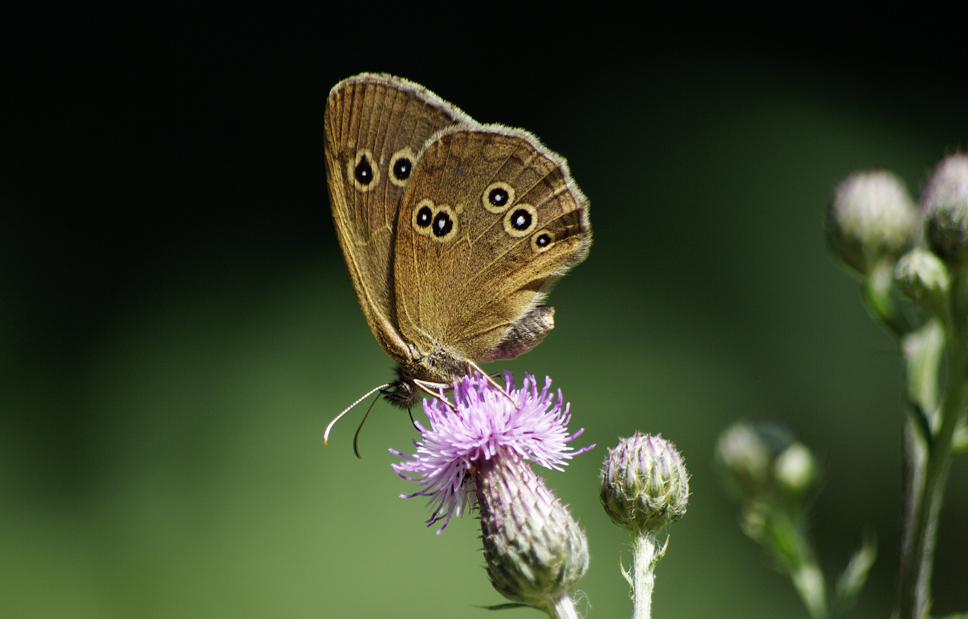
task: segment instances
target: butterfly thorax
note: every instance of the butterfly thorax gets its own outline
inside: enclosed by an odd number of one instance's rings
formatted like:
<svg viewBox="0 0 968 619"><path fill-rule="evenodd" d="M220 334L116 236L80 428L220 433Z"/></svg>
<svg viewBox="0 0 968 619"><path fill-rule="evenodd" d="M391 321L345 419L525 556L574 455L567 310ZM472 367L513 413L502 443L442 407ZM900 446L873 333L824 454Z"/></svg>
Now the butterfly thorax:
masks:
<svg viewBox="0 0 968 619"><path fill-rule="evenodd" d="M404 408L411 408L426 390L449 389L453 383L471 372L474 366L473 359L484 361L494 361L504 359L513 359L537 345L554 326L554 307L539 305L515 320L512 326L504 330L502 339L486 352L480 351L470 355L456 348L449 348L437 339L427 342L429 350L423 351L415 342L406 342L409 352L406 358L395 357L399 364L396 369L398 377L384 392L387 401ZM421 382L425 388L418 386L417 381Z"/></svg>

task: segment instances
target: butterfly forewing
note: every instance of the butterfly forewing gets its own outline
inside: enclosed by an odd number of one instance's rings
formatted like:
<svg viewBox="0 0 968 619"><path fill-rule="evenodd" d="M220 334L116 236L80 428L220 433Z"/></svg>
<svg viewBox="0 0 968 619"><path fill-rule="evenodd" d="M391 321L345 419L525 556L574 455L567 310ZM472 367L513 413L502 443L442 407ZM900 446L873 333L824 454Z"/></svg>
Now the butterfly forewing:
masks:
<svg viewBox="0 0 968 619"><path fill-rule="evenodd" d="M446 128L426 145L403 197L398 222L395 272L397 314L401 335L425 356L442 349L452 357L471 360L510 358L537 343L543 333L531 344L510 348L511 354L494 353L512 328L533 312L550 285L570 267L585 257L591 238L586 199L571 180L565 161L547 149L527 132L495 126Z"/></svg>
<svg viewBox="0 0 968 619"><path fill-rule="evenodd" d="M356 291L368 323L383 347L398 362L410 361L409 349L396 328L396 308L393 261L393 249L401 197L417 165L417 157L430 137L443 128L457 124L476 125L470 117L422 87L405 80L388 75L362 74L338 83L330 93L325 115L325 150L331 206L338 237Z"/></svg>

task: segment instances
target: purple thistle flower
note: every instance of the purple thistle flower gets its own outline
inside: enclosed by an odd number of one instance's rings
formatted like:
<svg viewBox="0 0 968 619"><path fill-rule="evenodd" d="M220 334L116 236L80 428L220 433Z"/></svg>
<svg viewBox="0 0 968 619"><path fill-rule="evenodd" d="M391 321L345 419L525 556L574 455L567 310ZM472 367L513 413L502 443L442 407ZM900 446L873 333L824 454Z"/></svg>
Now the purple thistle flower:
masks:
<svg viewBox="0 0 968 619"><path fill-rule="evenodd" d="M401 498L427 496L431 514L428 526L443 520L438 535L454 516L459 516L478 504L476 475L483 463L501 459L503 454L512 453L550 469L561 470L567 459L590 449L595 445L575 450L566 444L581 434L582 430L568 436L566 425L570 420L569 408L558 389L557 398L550 392L551 378L546 378L544 387L539 394L534 376L526 374L521 389L515 389L512 374L506 371L504 376L507 394L494 387L485 375L468 376L454 383L454 406L436 399L424 399L423 406L430 423L430 430L417 423L423 438L415 442L416 454L412 456L390 449L393 454L406 458L405 462L392 466L402 479L421 482L422 490Z"/></svg>

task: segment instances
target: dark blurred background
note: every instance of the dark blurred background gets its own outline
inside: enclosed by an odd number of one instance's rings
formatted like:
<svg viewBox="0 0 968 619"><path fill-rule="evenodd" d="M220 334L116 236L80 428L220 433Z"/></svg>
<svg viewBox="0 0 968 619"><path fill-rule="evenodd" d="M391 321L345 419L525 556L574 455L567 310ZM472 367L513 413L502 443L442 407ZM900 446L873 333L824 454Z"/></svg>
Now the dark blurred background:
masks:
<svg viewBox="0 0 968 619"><path fill-rule="evenodd" d="M903 413L900 358L892 342L864 313L856 285L825 251L821 220L834 186L854 169L887 168L900 175L915 196L929 169L968 138L968 84L963 21L909 6L895 13L800 3L790 8L641 5L635 12L599 4L363 4L257 7L204 5L38 7L30 16L3 8L0 180L0 617L487 617L477 606L503 602L485 581L476 521L466 517L435 536L422 501L396 498L417 488L393 475L388 447L407 450L415 434L403 413L379 403L361 436L362 462L353 457L350 441L363 409L338 424L329 447L322 447L321 429L346 404L391 376L392 363L374 340L357 305L334 235L325 184L322 120L327 91L339 80L362 71L389 71L423 84L479 120L527 128L568 159L576 180L591 200L595 242L589 260L562 280L552 295L558 326L541 346L506 367L552 377L572 404L573 422L597 448L547 479L589 532L593 564L583 583L592 617L623 616L631 608L618 563L627 541L597 505L598 468L608 446L637 430L661 434L678 445L691 472L693 496L658 572L655 607L659 617L806 617L790 584L739 530L737 510L722 493L711 461L717 435L735 419L768 417L784 422L817 453L826 475L811 521L822 564L833 577L868 531L877 533L880 553L855 616L886 617L894 606L900 512ZM934 615L968 609L968 467L963 456L954 465L939 534Z"/></svg>

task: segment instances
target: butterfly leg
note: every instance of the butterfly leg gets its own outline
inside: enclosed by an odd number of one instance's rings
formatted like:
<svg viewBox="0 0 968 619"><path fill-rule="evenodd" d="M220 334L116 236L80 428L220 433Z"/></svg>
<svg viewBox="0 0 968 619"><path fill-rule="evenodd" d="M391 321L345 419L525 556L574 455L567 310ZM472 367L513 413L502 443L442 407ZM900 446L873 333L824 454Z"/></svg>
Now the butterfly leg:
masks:
<svg viewBox="0 0 968 619"><path fill-rule="evenodd" d="M442 391L451 389L451 386L440 383L436 383L428 381L424 381L419 379L413 379L413 383L422 390L431 396L441 401L455 411L457 410L447 398L443 396Z"/></svg>
<svg viewBox="0 0 968 619"><path fill-rule="evenodd" d="M468 361L468 369L476 371L488 380L492 386L499 390L517 409L519 407L511 396L507 393L506 388L498 384L492 376L483 371L477 364L472 361Z"/></svg>

